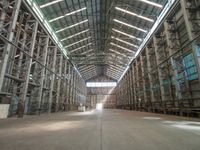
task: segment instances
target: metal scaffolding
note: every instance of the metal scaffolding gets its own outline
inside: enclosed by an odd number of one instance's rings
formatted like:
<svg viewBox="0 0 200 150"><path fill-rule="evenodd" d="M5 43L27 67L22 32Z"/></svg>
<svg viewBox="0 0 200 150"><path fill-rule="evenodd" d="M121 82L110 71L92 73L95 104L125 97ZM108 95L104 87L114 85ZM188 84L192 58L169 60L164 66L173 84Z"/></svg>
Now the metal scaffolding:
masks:
<svg viewBox="0 0 200 150"><path fill-rule="evenodd" d="M6 103L10 104L9 115L17 115L22 118L24 114L38 114L46 112L53 112L73 110L80 104L78 100L81 95L86 97L86 91L85 82L80 75L73 69L74 67L68 58L64 55L55 42L46 31L44 27L26 6L24 1L18 0L13 0L9 1L5 0L0 3L0 51L1 55L0 68L0 87L1 91L0 93L1 103ZM68 97L69 93L69 89L75 95L72 97ZM79 88L74 87L74 82L78 82ZM73 73L69 70L74 70Z"/></svg>
<svg viewBox="0 0 200 150"><path fill-rule="evenodd" d="M139 110L154 112L171 113L173 114L198 116L200 111L200 91L199 72L200 68L199 45L200 34L199 33L200 29L199 24L200 19L199 16L199 11L200 1L196 0L192 1L188 0L182 0L177 5L175 10L169 14L143 49L138 57L137 56L131 65L130 71L128 71L119 83L116 89L117 93L121 93L117 97L117 104L119 108ZM124 99L127 95L127 87L123 86L128 84L129 93L133 94L132 98L134 98L132 103L128 103L131 99ZM130 75L132 80L128 81L125 78Z"/></svg>

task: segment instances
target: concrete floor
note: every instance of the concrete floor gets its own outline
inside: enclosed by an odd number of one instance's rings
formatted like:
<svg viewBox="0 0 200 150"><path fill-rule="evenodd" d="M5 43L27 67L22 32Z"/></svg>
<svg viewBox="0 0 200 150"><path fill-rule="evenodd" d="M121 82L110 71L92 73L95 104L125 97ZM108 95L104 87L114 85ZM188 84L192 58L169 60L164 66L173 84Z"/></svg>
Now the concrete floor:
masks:
<svg viewBox="0 0 200 150"><path fill-rule="evenodd" d="M185 118L148 113L120 110L103 110L105 111L81 112L59 113L50 115L32 116L26 117L23 119L10 118L0 120L0 150L200 150L200 120L197 119Z"/></svg>

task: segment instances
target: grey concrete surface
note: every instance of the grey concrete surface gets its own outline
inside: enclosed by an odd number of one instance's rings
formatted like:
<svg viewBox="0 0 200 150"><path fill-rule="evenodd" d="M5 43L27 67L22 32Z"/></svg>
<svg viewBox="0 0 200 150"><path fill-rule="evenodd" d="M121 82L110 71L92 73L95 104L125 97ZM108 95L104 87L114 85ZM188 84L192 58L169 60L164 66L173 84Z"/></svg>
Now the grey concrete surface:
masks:
<svg viewBox="0 0 200 150"><path fill-rule="evenodd" d="M154 114L150 113L130 111L120 110L105 110L103 111L79 112L61 113L37 116L29 116L22 119L12 118L0 120L0 150L200 150L200 120L196 119Z"/></svg>

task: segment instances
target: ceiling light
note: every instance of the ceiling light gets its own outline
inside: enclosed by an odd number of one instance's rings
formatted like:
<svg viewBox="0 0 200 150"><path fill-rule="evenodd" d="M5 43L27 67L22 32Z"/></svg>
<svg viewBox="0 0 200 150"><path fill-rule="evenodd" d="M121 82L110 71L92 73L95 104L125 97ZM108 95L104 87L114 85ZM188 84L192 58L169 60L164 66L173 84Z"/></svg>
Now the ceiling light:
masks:
<svg viewBox="0 0 200 150"><path fill-rule="evenodd" d="M40 6L40 8L45 8L46 7L57 3L62 1L64 0L55 0L51 2L49 2Z"/></svg>
<svg viewBox="0 0 200 150"><path fill-rule="evenodd" d="M86 45L78 48L71 51L69 52L71 53L83 48L92 44L93 43L90 43Z"/></svg>
<svg viewBox="0 0 200 150"><path fill-rule="evenodd" d="M116 19L112 19L116 22L122 24L135 29L141 31L145 33L149 32L148 31L137 27L126 23L118 20Z"/></svg>
<svg viewBox="0 0 200 150"><path fill-rule="evenodd" d="M64 41L71 38L84 33L89 31L89 29L85 30L70 36L61 40L62 41Z"/></svg>
<svg viewBox="0 0 200 150"><path fill-rule="evenodd" d="M53 22L60 19L65 18L63 17L69 16L73 14L77 13L86 9L88 8L85 7L80 9L66 14L55 18L50 20L49 21L49 22Z"/></svg>
<svg viewBox="0 0 200 150"><path fill-rule="evenodd" d="M85 20L77 23L64 28L56 31L55 33L57 33L61 32L65 30L73 27L83 23L88 22L88 20Z"/></svg>
<svg viewBox="0 0 200 150"><path fill-rule="evenodd" d="M134 53L134 51L121 46L113 43L111 42L110 44L117 47L125 50L130 52Z"/></svg>
<svg viewBox="0 0 200 150"><path fill-rule="evenodd" d="M154 20L143 16L141 15L139 15L135 13L129 11L118 7L116 7L114 8L125 13L130 14L130 15L135 16L142 19L152 22L154 22Z"/></svg>
<svg viewBox="0 0 200 150"><path fill-rule="evenodd" d="M67 48L79 43L89 39L92 37L88 37L88 38L83 39L77 42L76 42L64 47L65 48Z"/></svg>
<svg viewBox="0 0 200 150"><path fill-rule="evenodd" d="M161 8L163 8L163 6L157 3L146 0L138 0L148 4Z"/></svg>
<svg viewBox="0 0 200 150"><path fill-rule="evenodd" d="M130 43L126 41L122 40L118 38L116 38L113 36L111 36L111 38L116 39L116 40L126 44L132 46L136 48L138 48L138 46Z"/></svg>
<svg viewBox="0 0 200 150"><path fill-rule="evenodd" d="M140 41L142 41L142 39L140 38L138 38L129 34L126 33L115 29L113 28L112 30L119 33L134 39L136 39Z"/></svg>

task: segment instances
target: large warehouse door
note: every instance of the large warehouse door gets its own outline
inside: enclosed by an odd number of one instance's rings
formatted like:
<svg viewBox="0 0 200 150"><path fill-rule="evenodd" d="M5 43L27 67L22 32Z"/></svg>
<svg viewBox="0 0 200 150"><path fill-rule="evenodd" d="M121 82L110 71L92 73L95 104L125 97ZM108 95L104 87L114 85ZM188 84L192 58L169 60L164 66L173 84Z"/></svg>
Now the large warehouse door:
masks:
<svg viewBox="0 0 200 150"><path fill-rule="evenodd" d="M91 106L94 110L96 108L96 104L98 103L102 103L104 108L116 108L116 96L114 95L102 94L98 94L100 95L91 95L90 98L91 102Z"/></svg>

